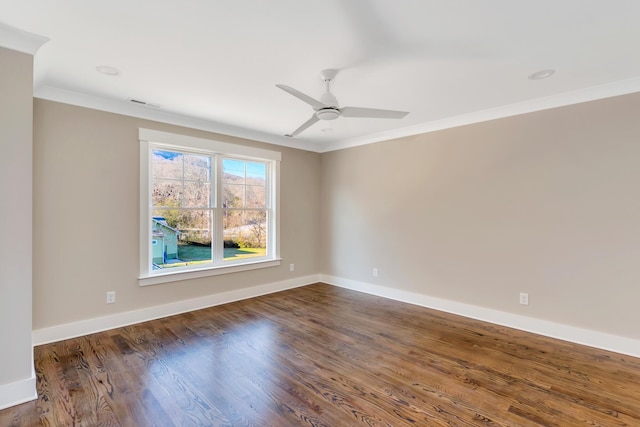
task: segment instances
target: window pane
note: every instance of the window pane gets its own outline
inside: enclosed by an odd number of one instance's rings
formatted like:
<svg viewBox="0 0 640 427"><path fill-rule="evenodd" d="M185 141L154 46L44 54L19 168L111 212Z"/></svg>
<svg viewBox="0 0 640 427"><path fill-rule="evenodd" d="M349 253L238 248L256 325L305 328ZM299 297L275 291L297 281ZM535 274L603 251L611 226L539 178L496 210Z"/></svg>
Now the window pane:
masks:
<svg viewBox="0 0 640 427"><path fill-rule="evenodd" d="M181 203L182 193L182 185L181 181L157 179L153 179L152 200L153 206L175 207L179 207Z"/></svg>
<svg viewBox="0 0 640 427"><path fill-rule="evenodd" d="M266 210L242 210L224 209L224 259L227 261L264 256L266 255L267 233L267 214Z"/></svg>
<svg viewBox="0 0 640 427"><path fill-rule="evenodd" d="M266 163L262 163L246 162L246 175L248 179L252 178L252 179L260 181L263 183L266 181Z"/></svg>
<svg viewBox="0 0 640 427"><path fill-rule="evenodd" d="M232 208L253 208L262 209L266 208L266 193L267 163L255 162L232 159L223 159L224 184L223 207Z"/></svg>
<svg viewBox="0 0 640 427"><path fill-rule="evenodd" d="M210 182L210 170L211 161L209 156L189 154L184 154L184 179L188 180L197 181Z"/></svg>
<svg viewBox="0 0 640 427"><path fill-rule="evenodd" d="M237 242L240 235L240 228L242 225L242 210L223 209L223 224L224 240L233 240Z"/></svg>
<svg viewBox="0 0 640 427"><path fill-rule="evenodd" d="M167 178L182 179L183 175L183 153L180 153L162 150L153 150L152 161L152 176L155 178Z"/></svg>
<svg viewBox="0 0 640 427"><path fill-rule="evenodd" d="M223 208L244 208L244 185L228 184L224 184L223 189Z"/></svg>
<svg viewBox="0 0 640 427"><path fill-rule="evenodd" d="M245 178L245 163L244 161L229 159L223 159L223 182L231 182L235 184L244 184Z"/></svg>
<svg viewBox="0 0 640 427"><path fill-rule="evenodd" d="M246 208L266 208L265 187L263 186L246 186Z"/></svg>
<svg viewBox="0 0 640 427"><path fill-rule="evenodd" d="M180 238L180 242L192 244L193 243L211 245L212 229L211 211L207 210L185 210L183 211L178 211L180 214L180 220L178 227L181 232Z"/></svg>
<svg viewBox="0 0 640 427"><path fill-rule="evenodd" d="M210 183L202 182L185 181L184 185L183 202L183 207L193 208L198 207L210 207Z"/></svg>
<svg viewBox="0 0 640 427"><path fill-rule="evenodd" d="M154 269L177 267L207 262L211 262L211 247L212 231L211 210L196 210L158 209L153 211L152 224L152 260Z"/></svg>

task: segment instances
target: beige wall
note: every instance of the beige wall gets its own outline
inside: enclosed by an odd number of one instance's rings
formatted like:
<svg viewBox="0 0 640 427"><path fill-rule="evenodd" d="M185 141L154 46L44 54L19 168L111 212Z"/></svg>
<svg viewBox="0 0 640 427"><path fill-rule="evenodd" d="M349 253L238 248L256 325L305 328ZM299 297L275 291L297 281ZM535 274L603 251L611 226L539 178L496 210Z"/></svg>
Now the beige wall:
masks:
<svg viewBox="0 0 640 427"><path fill-rule="evenodd" d="M314 274L318 273L319 172L320 154L265 144L47 101L35 100L34 117L34 239L33 328L37 329L243 288ZM142 287L138 286L139 192L139 154L138 131L141 127L261 147L282 152L281 173L281 244L282 266L278 267ZM105 304L106 291L117 291L117 303L110 305ZM289 272L289 263L295 263L295 273Z"/></svg>
<svg viewBox="0 0 640 427"><path fill-rule="evenodd" d="M318 273L364 282L637 339L640 314L635 305L640 298L640 197L637 190L640 179L640 124L636 117L640 107L640 95L634 94L322 154L274 146L41 100L34 102L34 329L41 328ZM282 267L144 287L138 287L138 127L143 127L276 149L282 152ZM105 291L116 290L118 303L105 305ZM530 306L518 305L518 293L529 292ZM296 263L296 273L288 272L288 263ZM371 269L379 268L380 276L373 279Z"/></svg>
<svg viewBox="0 0 640 427"><path fill-rule="evenodd" d="M385 286L636 339L640 339L640 164L640 93L519 116L323 154L321 162L322 250L324 257L322 272L337 277ZM518 305L519 292L529 292L530 306ZM372 277L372 268L379 268L379 278Z"/></svg>
<svg viewBox="0 0 640 427"><path fill-rule="evenodd" d="M32 368L31 328L32 256L32 85L33 56L0 47L0 193L2 208L0 212L0 226L3 242L0 246L0 341L0 407L28 396L5 395L3 385L15 383L31 378ZM13 389L6 394L12 394L18 391Z"/></svg>

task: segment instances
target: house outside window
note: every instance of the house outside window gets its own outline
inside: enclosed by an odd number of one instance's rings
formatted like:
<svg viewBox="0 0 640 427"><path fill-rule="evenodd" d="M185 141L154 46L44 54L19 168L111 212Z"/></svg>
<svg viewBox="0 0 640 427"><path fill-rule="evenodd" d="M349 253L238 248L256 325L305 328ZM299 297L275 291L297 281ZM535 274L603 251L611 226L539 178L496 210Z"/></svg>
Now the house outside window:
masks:
<svg viewBox="0 0 640 427"><path fill-rule="evenodd" d="M279 265L278 234L278 184L280 153L272 151L144 129L140 129L140 191L141 195L140 236L140 284L150 284Z"/></svg>

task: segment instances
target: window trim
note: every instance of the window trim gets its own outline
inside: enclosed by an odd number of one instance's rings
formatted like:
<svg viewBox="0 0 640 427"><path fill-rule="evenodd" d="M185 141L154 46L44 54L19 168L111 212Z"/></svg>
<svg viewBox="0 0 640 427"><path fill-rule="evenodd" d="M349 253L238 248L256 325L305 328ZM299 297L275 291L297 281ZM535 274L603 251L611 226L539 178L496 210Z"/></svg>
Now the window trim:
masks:
<svg viewBox="0 0 640 427"><path fill-rule="evenodd" d="M140 152L140 179L139 256L139 285L141 286L237 272L277 266L281 263L279 245L280 209L280 170L281 152L207 139L141 128L139 132ZM199 151L216 156L227 156L240 159L269 161L272 166L270 173L271 184L268 189L273 218L273 226L269 228L268 237L272 239L265 258L238 261L222 265L209 265L201 268L195 267L185 270L151 270L151 230L149 226L149 220L152 210L150 194L151 172L151 144L159 144L168 149ZM217 200L216 209L222 208ZM218 187L218 178L216 173L216 187ZM220 198L216 191L216 199Z"/></svg>

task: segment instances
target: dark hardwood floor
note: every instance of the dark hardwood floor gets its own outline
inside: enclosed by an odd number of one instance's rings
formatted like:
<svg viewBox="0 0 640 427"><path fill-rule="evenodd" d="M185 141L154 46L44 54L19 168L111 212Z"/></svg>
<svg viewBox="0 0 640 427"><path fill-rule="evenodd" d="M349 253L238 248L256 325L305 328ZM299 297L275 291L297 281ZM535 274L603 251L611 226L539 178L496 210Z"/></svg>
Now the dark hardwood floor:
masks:
<svg viewBox="0 0 640 427"><path fill-rule="evenodd" d="M640 359L576 345L326 285L318 284L34 348L39 400L0 411L0 426L298 426L640 426Z"/></svg>

